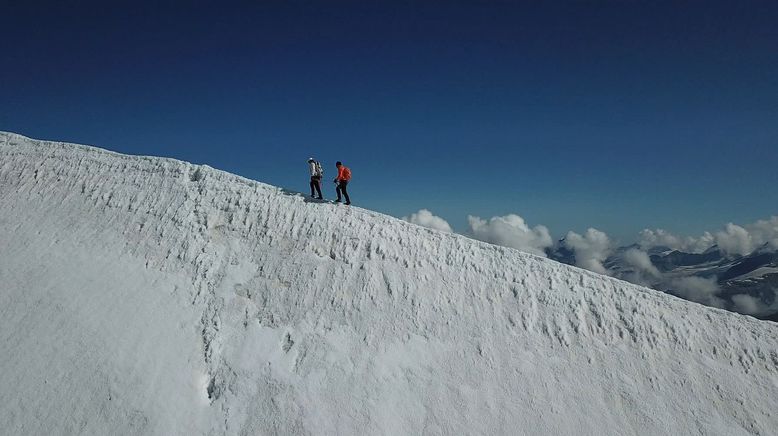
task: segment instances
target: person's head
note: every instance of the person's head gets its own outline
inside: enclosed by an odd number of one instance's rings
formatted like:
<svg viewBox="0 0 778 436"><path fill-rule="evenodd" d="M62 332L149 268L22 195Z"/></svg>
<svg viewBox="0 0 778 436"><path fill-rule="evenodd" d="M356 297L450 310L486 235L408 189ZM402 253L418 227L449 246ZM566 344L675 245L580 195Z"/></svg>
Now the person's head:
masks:
<svg viewBox="0 0 778 436"><path fill-rule="evenodd" d="M336 162L336 167L338 167L342 166L342 163L339 161Z"/></svg>
<svg viewBox="0 0 778 436"><path fill-rule="evenodd" d="M315 161L314 158L310 157L308 160L309 164L310 163Z"/></svg>

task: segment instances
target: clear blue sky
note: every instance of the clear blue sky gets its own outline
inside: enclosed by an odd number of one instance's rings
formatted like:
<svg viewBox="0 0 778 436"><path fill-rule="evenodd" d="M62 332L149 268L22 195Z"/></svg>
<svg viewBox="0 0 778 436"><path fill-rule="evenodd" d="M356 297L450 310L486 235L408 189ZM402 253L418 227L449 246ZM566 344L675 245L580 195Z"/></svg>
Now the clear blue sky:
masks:
<svg viewBox="0 0 778 436"><path fill-rule="evenodd" d="M193 2L104 3L22 2L3 6L0 30L0 128L33 137L99 145L119 152L168 156L208 165L299 191L307 191L306 159L312 155L322 160L330 177L337 159L353 169L352 196L355 204L401 217L426 207L463 231L468 213L485 217L517 212L531 225L546 224L556 236L594 226L626 242L644 227L661 227L683 234L697 234L729 222L746 223L778 213L778 2L648 1L553 2L364 1L346 2Z"/></svg>

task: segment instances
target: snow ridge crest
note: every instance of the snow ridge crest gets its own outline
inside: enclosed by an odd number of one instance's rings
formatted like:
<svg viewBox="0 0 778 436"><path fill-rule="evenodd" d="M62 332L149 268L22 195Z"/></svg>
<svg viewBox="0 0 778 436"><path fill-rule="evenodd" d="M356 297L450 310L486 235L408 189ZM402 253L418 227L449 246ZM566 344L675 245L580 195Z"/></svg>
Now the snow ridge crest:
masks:
<svg viewBox="0 0 778 436"><path fill-rule="evenodd" d="M598 434L689 432L759 434L778 427L778 329L772 324L687 302L661 293L517 251L434 231L364 209L311 202L302 195L203 166L164 158L128 156L85 146L35 140L0 132L0 202L6 206L0 214L0 243L9 248L0 257L1 304L13 311L40 313L63 324L81 320L61 342L81 345L94 359L80 371L38 367L83 400L85 410L104 410L98 415L77 411L54 389L46 395L78 429L133 428L156 434L321 433L467 433L512 434L516 431ZM20 394L24 409L5 403L0 410L13 429L47 430L58 413L30 427L35 401L32 388ZM30 319L3 326L4 343L28 329L38 335L17 341L18 355L35 354L35 338L57 338L56 331L43 331ZM34 386L31 362L0 361L2 372ZM149 351L152 358L129 364L118 357ZM93 314L95 299L106 304L105 315ZM62 280L65 268L81 269L81 274ZM89 393L103 390L110 394L103 401ZM46 267L36 259L46 252ZM87 377L88 370L105 376Z"/></svg>

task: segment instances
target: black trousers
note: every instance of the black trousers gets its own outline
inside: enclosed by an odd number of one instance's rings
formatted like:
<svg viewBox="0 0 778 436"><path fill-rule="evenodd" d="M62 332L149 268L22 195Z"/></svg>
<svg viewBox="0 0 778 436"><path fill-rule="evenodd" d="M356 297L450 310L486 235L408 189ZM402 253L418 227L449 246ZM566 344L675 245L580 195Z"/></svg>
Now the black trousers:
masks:
<svg viewBox="0 0 778 436"><path fill-rule="evenodd" d="M348 181L339 181L337 184L336 190L337 196L337 200L340 201L341 199L341 194L344 196L347 204L350 204L350 200L349 196L347 192L347 187Z"/></svg>
<svg viewBox="0 0 778 436"><path fill-rule="evenodd" d="M310 186L311 188L311 196L314 197L315 195L315 191L318 193L318 198L323 198L321 190L321 177L313 176L311 176Z"/></svg>

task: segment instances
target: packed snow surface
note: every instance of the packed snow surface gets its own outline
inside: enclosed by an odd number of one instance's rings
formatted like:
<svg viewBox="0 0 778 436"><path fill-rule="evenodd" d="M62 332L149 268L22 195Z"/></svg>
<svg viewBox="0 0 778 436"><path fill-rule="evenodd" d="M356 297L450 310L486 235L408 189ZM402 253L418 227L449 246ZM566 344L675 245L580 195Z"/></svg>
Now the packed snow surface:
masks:
<svg viewBox="0 0 778 436"><path fill-rule="evenodd" d="M307 201L304 196L203 166L162 158L126 156L91 147L35 140L0 132L0 387L0 420L3 434L149 434L154 435L231 434L591 434L776 434L778 427L778 325L700 305L528 254L424 228L363 209ZM306 177L304 159L300 169L302 187Z"/></svg>

